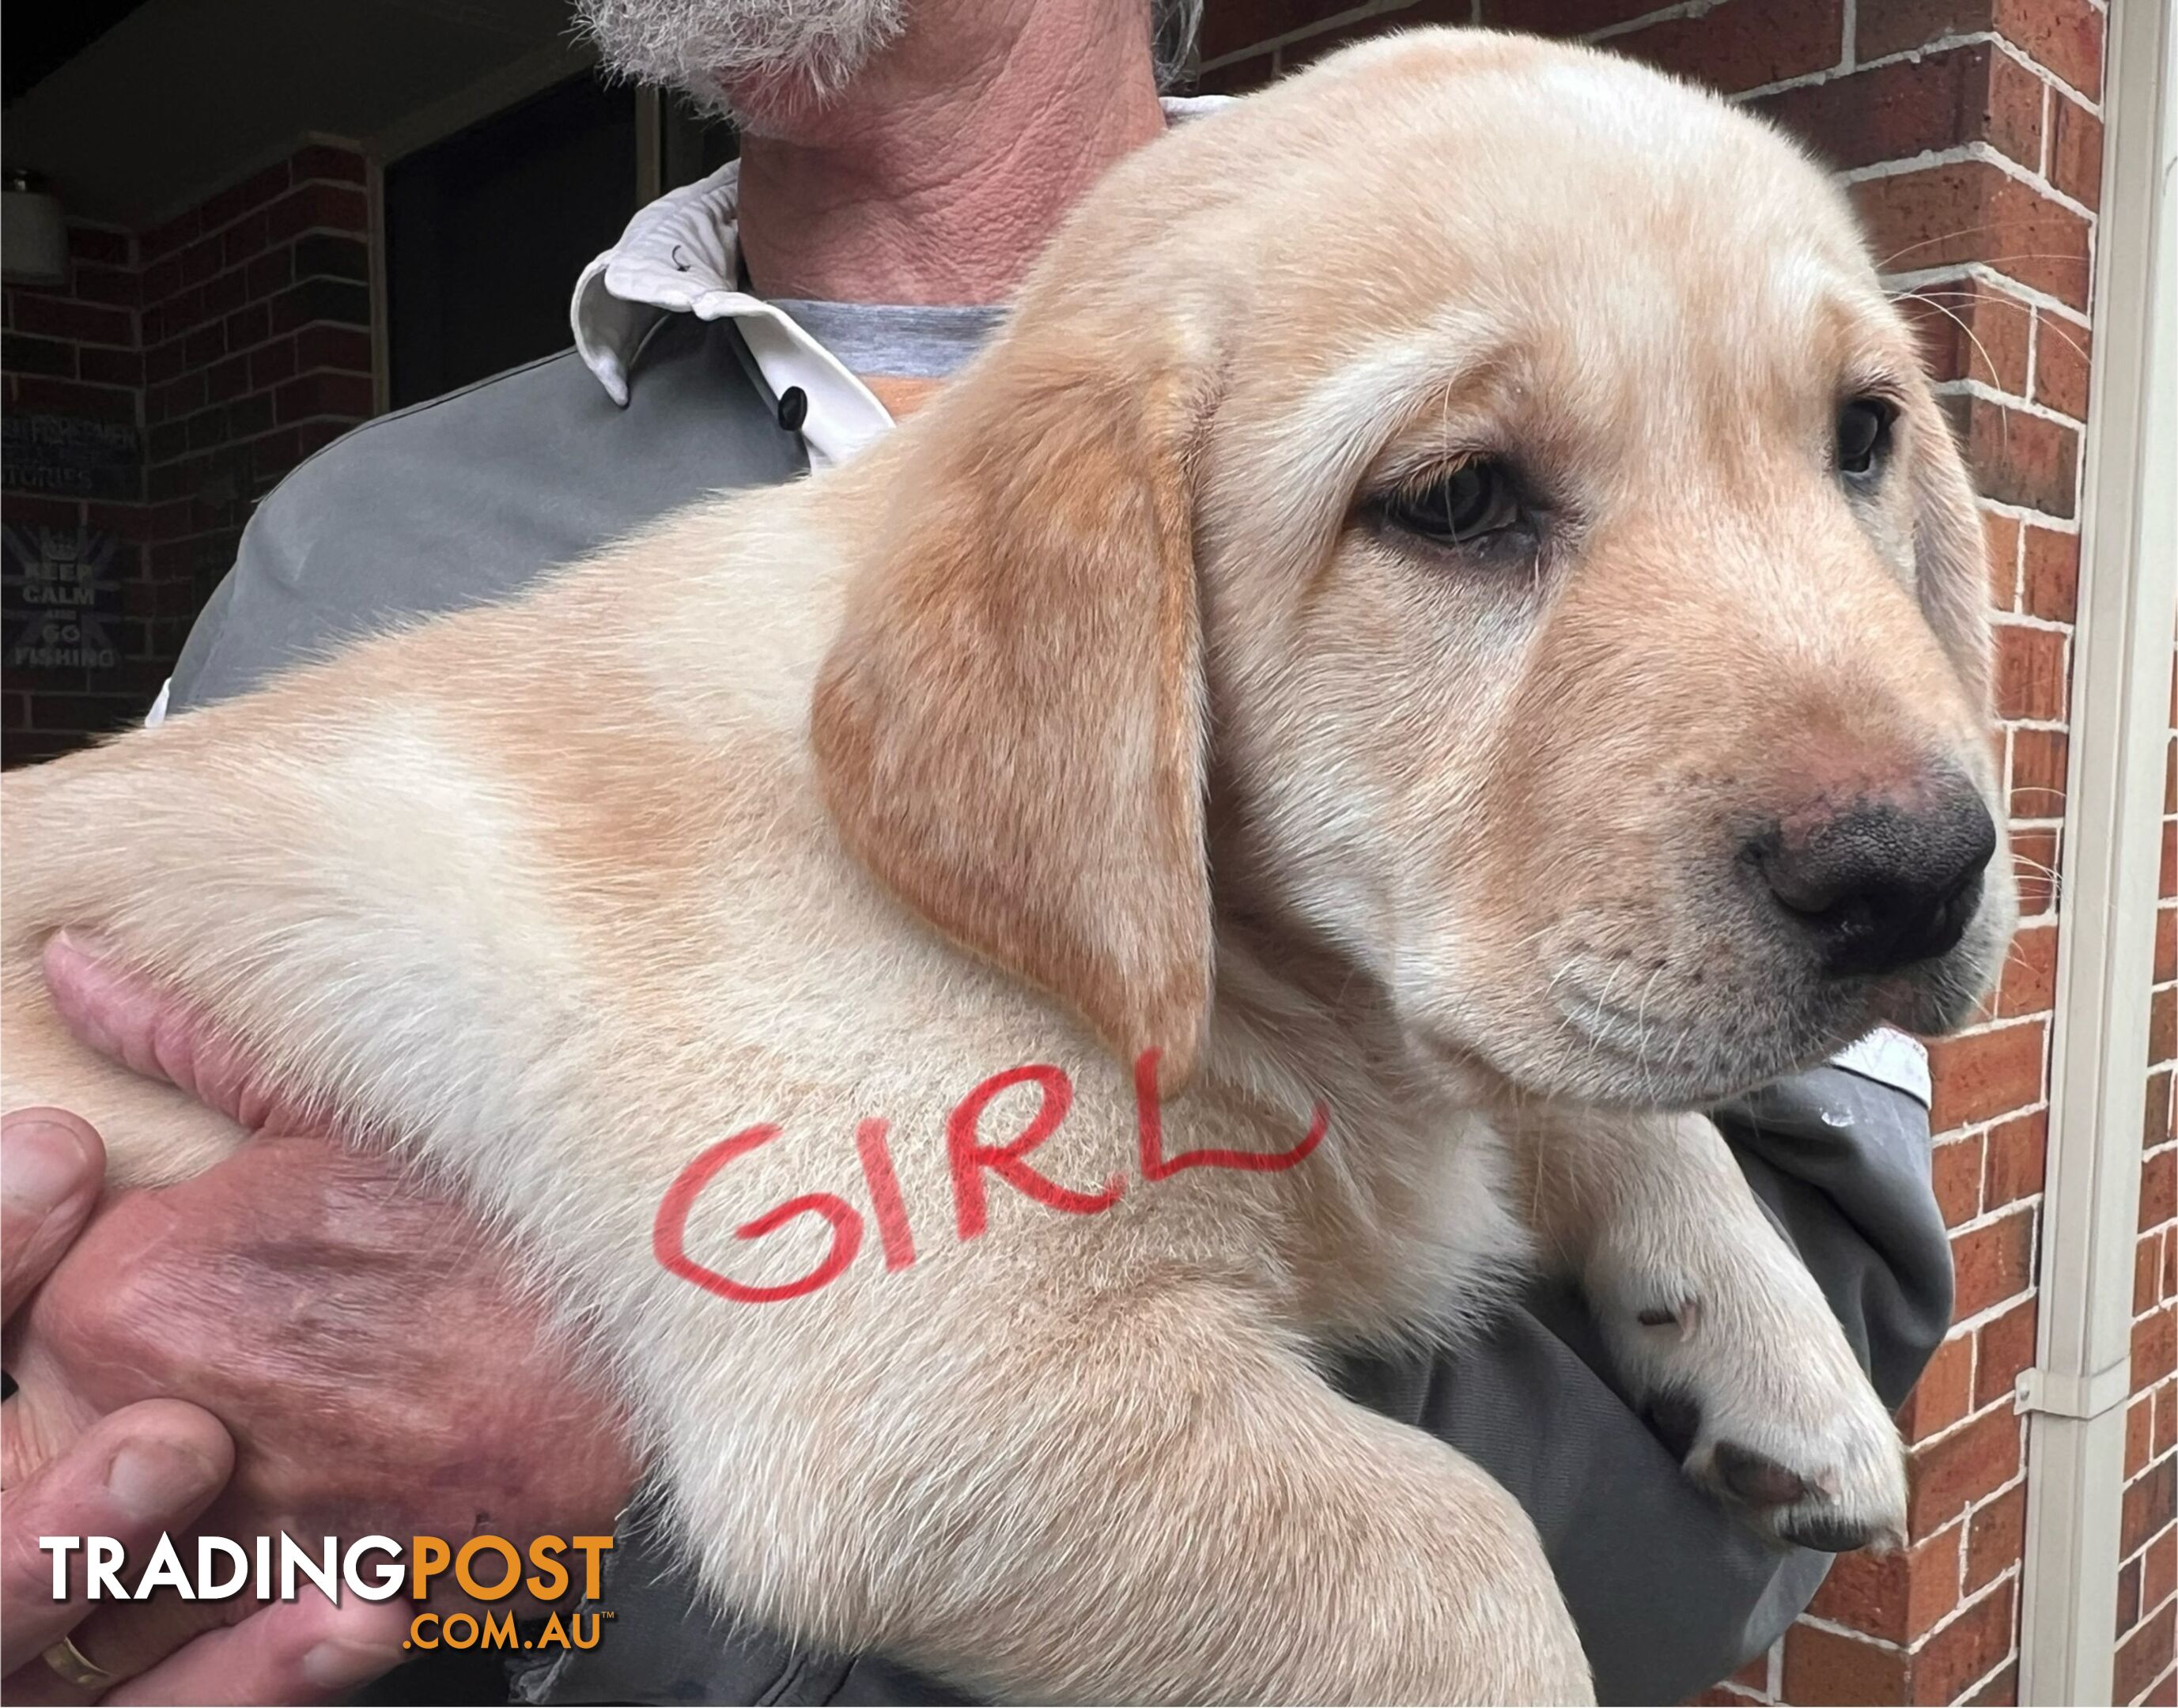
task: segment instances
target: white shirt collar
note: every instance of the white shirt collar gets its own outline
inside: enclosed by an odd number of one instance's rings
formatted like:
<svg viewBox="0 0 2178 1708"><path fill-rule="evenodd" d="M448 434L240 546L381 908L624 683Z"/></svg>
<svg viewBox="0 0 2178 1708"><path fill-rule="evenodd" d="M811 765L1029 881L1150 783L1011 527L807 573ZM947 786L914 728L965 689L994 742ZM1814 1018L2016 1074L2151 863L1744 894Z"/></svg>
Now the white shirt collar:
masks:
<svg viewBox="0 0 2178 1708"><path fill-rule="evenodd" d="M700 182L670 192L636 213L617 244L585 267L575 289L571 315L577 353L616 403L627 404L632 370L644 340L666 313L690 313L703 320L733 319L774 396L798 387L808 401L802 430L814 468L826 467L851 457L893 424L889 411L848 368L779 308L738 287L738 161ZM1228 104L1229 96L1166 98L1167 122L1181 123Z"/></svg>

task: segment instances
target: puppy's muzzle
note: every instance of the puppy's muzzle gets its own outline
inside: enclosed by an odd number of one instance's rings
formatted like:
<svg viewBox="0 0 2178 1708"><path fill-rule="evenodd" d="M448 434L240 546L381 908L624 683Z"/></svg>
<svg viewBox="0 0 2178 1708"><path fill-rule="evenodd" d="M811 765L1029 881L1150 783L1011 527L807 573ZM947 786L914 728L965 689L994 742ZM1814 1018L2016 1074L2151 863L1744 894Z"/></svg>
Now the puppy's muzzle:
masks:
<svg viewBox="0 0 2178 1708"><path fill-rule="evenodd" d="M1858 797L1836 808L1821 803L1790 816L1748 840L1743 855L1759 873L1781 927L1810 950L1824 977L1837 979L1879 977L1940 958L1958 945L1982 902L1985 870L1996 849L1996 829L1979 792L1962 775L1945 768L1930 769L1894 791Z"/></svg>

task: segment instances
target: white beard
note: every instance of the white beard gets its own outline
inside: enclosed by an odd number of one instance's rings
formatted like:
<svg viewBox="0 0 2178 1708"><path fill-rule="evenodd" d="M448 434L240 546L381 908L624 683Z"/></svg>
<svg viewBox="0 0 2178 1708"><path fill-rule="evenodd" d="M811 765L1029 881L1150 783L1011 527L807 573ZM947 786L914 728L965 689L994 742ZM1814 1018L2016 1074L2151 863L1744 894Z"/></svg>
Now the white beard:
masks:
<svg viewBox="0 0 2178 1708"><path fill-rule="evenodd" d="M610 68L638 81L682 90L702 107L721 113L730 110L726 86L738 80L758 79L796 85L802 96L820 100L833 92L898 36L905 20L908 0L576 0L580 21Z"/></svg>

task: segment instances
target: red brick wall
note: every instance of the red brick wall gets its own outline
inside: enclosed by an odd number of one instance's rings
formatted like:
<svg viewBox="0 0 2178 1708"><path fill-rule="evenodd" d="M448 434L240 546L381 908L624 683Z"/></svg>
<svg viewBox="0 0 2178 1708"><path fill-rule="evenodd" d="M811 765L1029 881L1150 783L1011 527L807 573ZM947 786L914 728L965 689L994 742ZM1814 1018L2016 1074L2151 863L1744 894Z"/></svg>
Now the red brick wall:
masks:
<svg viewBox="0 0 2178 1708"><path fill-rule="evenodd" d="M2178 1069L2178 728L2167 750L2165 812L2151 1015L2151 1043L2134 1291L2131 1403L2126 1417L2125 1491L2121 1516L2119 1628L2115 1701L2170 1703L2178 1697L2178 1668L2174 1668L2174 1639L2178 1639L2178 1141L2174 1141L2174 1069ZM2178 727L2178 690L2175 690L2171 720Z"/></svg>
<svg viewBox="0 0 2178 1708"><path fill-rule="evenodd" d="M20 452L13 442L0 465L3 520L16 537L58 557L86 541L110 540L114 550L100 579L114 583L115 613L93 612L89 623L48 637L26 625L13 595L0 643L0 754L10 764L45 758L78 744L85 730L113 727L147 705L164 672L150 646L150 613L155 603L142 554L141 369L138 347L134 238L125 233L79 225L70 231L68 277L53 287L8 284L0 290L0 383L11 432L120 432L136 436L125 468L112 471L118 490L91 497L85 474ZM90 665L52 661L73 653L97 660Z"/></svg>
<svg viewBox="0 0 2178 1708"><path fill-rule="evenodd" d="M103 528L124 534L125 658L122 667L88 673L10 670L3 694L7 763L44 758L140 719L178 652L198 610L232 562L241 531L257 501L303 457L374 412L365 161L353 151L315 142L140 235L78 231L74 277L57 291L7 287L6 388L9 410L49 409L128 424L141 430L136 489L126 505L88 506L19 495L26 471L7 470L8 523Z"/></svg>
<svg viewBox="0 0 2178 1708"><path fill-rule="evenodd" d="M1239 91L1359 36L1421 22L1486 23L1595 38L1741 97L1807 140L1844 175L1885 265L1918 320L1984 501L2000 639L1999 709L2027 919L1997 999L1982 1024L1936 1048L1935 1186L1954 1240L1958 1320L1901 1419L1912 1446L1911 1544L1887 1561L1845 1556L1810 1612L1774 1652L1712 1694L1722 1702L1879 1703L2013 1700L2025 1503L2022 1420L2013 1410L2014 1382L2034 1357L2036 1245L2047 1139L2047 1065L2059 917L2052 884L2064 807L2069 656L2078 575L2077 474L2088 376L2088 261L2099 175L2104 8L2093 0L1726 0L1712 8L1615 0L1386 0L1359 8L1311 0L1208 0L1203 88ZM2169 1517L2171 1465L2167 1420L2159 1456L2133 1485L2132 1547ZM2166 1124L2150 1133L2151 1208L2170 1199L2169 1074L2159 1080ZM2142 1605L2170 1595L2169 1528L2141 1562ZM2174 998L2167 912L2157 1013L2159 1061L2170 1059ZM2142 1315L2141 1373L2170 1366L2168 1312ZM2148 1683L2156 1644L2169 1656L2167 1607L2160 1636L2136 1640L2125 1666ZM2166 1229L2149 1239L2167 1287L2174 1240Z"/></svg>
<svg viewBox="0 0 2178 1708"><path fill-rule="evenodd" d="M156 535L150 550L153 573L178 594L154 634L155 643L178 652L197 609L233 561L242 528L257 501L300 460L374 412L365 161L354 151L313 144L144 235L140 240L148 497Z"/></svg>

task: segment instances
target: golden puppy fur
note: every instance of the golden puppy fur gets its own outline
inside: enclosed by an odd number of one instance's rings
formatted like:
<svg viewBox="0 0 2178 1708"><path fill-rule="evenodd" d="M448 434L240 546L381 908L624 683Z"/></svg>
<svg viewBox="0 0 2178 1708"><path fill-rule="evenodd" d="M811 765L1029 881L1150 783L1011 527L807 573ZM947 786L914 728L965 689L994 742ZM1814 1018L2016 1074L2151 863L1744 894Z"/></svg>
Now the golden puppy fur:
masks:
<svg viewBox="0 0 2178 1708"><path fill-rule="evenodd" d="M1940 1030L1967 1016L2010 932L2009 890L1995 883L1955 950L1890 977L1822 980L1782 946L1733 861L1737 829L1951 765L1992 802L1979 532L1959 459L1841 200L1794 147L1721 102L1601 53L1482 33L1418 32L1365 46L1162 140L1118 169L1070 221L993 348L891 439L835 474L698 506L502 605L375 638L265 689L5 781L5 1097L76 1109L101 1125L124 1180L174 1179L237 1141L224 1122L74 1045L43 994L41 945L71 926L191 995L293 1084L449 1175L505 1228L625 1388L685 1538L720 1602L817 1640L876 1648L1004 1696L1573 1701L1589 1671L1530 1523L1459 1453L1338 1399L1316 1373L1325 1348L1452 1334L1539 1262L1579 1274L1636 1385L1699 1399L1698 1478L1732 1442L1792 1467L1808 1490L1749 1521L1895 1534L1904 1513L1898 1442L1816 1288L1770 1229L1709 1123L1681 1112L1824 1055L1880 1020ZM1386 525L1381 498L1484 457L1516 460L1540 495L1525 547L1451 550ZM857 1128L884 1120L906 1220L813 1291L753 1305L690 1283L687 1267L787 1286L841 1248L823 1202L746 1225L803 1192L873 1213ZM988 1155L956 1185L961 1100L993 1074L1037 1063L1064 1070L1072 1107L1032 1154L1015 1142L1059 1107L1049 1080L990 1089L970 1133L1074 1197L1039 1203ZM1870 391L1896 409L1881 478L1847 490L1830 438L1841 399ZM685 1245L668 1252L659 1207L692 1158L760 1124L779 1131L684 1189ZM1286 1168L1168 1167L1182 1151L1291 1152L1322 1108L1327 1136ZM1156 1050L1164 1167L1143 1167L1135 1062Z"/></svg>

